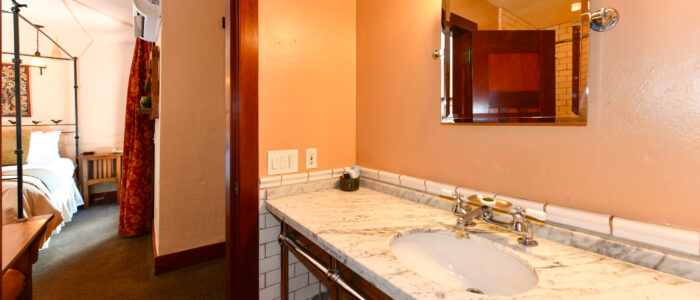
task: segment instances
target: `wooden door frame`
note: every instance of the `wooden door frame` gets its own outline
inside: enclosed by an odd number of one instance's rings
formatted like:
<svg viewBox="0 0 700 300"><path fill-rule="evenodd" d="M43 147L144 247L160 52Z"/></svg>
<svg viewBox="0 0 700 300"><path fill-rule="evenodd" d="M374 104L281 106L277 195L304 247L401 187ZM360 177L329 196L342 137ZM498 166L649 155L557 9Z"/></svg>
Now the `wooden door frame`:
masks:
<svg viewBox="0 0 700 300"><path fill-rule="evenodd" d="M226 265L227 278L226 291L227 299L259 299L258 284L258 203L259 199L258 182L258 0L227 0L225 25L226 31L225 51L226 85L226 119L227 123L226 178Z"/></svg>
<svg viewBox="0 0 700 300"><path fill-rule="evenodd" d="M470 20L450 12L449 29L450 36L446 37L446 47L452 49L450 55L452 62L451 79L449 72L445 80L446 86L451 86L452 97L449 97L448 106L452 103L452 112L454 120L466 119L471 120L473 117L473 75L471 58L466 67L464 63L460 63L458 59L463 56L457 55L455 50L458 47L455 42L454 33L461 35L464 34L469 34L469 45L470 57L473 46L473 35L478 29L478 24ZM461 84L454 84L458 81L463 82L468 82L468 88ZM449 61L445 68L449 67Z"/></svg>

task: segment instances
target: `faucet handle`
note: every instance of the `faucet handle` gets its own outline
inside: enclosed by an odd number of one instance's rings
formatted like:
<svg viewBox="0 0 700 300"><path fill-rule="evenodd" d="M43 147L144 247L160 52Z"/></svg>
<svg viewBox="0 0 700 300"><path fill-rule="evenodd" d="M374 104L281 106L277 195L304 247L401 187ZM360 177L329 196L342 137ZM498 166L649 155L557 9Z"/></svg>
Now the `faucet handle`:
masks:
<svg viewBox="0 0 700 300"><path fill-rule="evenodd" d="M536 210L530 210L523 208L519 206L516 206L512 208L511 213L514 217L515 218L519 218L524 219L526 216L543 222L546 221L546 213L542 211Z"/></svg>
<svg viewBox="0 0 700 300"><path fill-rule="evenodd" d="M521 207L517 206L511 210L513 217L513 226L510 230L522 236L518 239L518 243L525 246L537 246L538 242L534 240L533 233L534 229L531 221L525 219L526 215L528 217L527 210Z"/></svg>
<svg viewBox="0 0 700 300"><path fill-rule="evenodd" d="M450 195L456 199L454 200L462 200L463 196L462 194L457 192L456 189L452 189L442 188L441 191L442 194L446 195Z"/></svg>
<svg viewBox="0 0 700 300"><path fill-rule="evenodd" d="M465 214L468 209L465 205L466 204L462 198L463 196L459 193L453 190L445 189L443 187L442 192L445 194L451 194L454 198L455 202L453 206L453 214L456 216L461 216Z"/></svg>

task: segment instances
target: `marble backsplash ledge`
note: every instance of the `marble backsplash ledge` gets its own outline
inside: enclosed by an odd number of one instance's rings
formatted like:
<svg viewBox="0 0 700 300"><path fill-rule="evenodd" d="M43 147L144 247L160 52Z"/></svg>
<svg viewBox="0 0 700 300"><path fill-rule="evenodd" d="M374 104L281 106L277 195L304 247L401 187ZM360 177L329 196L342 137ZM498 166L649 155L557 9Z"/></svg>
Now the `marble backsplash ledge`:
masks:
<svg viewBox="0 0 700 300"><path fill-rule="evenodd" d="M535 222L535 238L542 238L620 260L700 282L700 255L667 250L658 245L643 245L625 240L618 240L609 233L603 233L558 223L545 223ZM385 183L379 181L361 178L361 186L367 188L440 209L446 211L450 211L454 202L433 194ZM436 186L428 181L429 185Z"/></svg>
<svg viewBox="0 0 700 300"><path fill-rule="evenodd" d="M546 206L547 224L536 223L535 237L543 238L635 264L694 280L700 281L700 233L651 224L615 217L610 221L611 216L586 212L530 200L500 195L490 192L485 192L403 175L362 168L361 175L361 186L447 211L451 210L453 202L438 195L451 196L444 193L443 189L452 190L458 189L462 194L477 193L492 195L528 209L539 210ZM260 214L267 213L264 208L264 199L271 199L337 187L337 177L343 172L343 168L311 172L300 175L291 174L288 179L302 178L303 183L289 183L295 180L286 180L283 184L282 176L273 176L260 179ZM588 220L595 220L590 224L584 224ZM382 174L385 181L378 180ZM611 225L613 230L611 235L610 231ZM329 172L332 177L328 180Z"/></svg>
<svg viewBox="0 0 700 300"><path fill-rule="evenodd" d="M451 190L455 188L457 192L465 196L477 194L499 198L530 210L536 210L539 217L545 217L548 224L553 224L594 233L609 238L618 238L647 245L662 250L689 256L695 258L700 258L700 232L675 228L631 220L618 219L619 228L617 234L613 237L614 225L614 219L612 215L584 211L529 199L523 199L499 194L495 192L479 190L474 188L454 186L429 180L362 167L361 177L368 179L415 190L422 193L426 192L433 195L445 194L443 188ZM425 182L425 190L420 183Z"/></svg>

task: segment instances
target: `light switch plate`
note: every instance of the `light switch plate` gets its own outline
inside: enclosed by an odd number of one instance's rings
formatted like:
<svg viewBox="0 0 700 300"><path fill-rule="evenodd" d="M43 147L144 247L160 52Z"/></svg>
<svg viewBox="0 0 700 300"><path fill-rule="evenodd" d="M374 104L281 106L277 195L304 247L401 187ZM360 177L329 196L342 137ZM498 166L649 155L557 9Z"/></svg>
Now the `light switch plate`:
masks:
<svg viewBox="0 0 700 300"><path fill-rule="evenodd" d="M267 158L267 170L268 175L272 175L288 173L293 173L298 172L298 150L286 150L268 151Z"/></svg>
<svg viewBox="0 0 700 300"><path fill-rule="evenodd" d="M306 169L313 169L317 168L317 149L315 148L307 148L306 151Z"/></svg>

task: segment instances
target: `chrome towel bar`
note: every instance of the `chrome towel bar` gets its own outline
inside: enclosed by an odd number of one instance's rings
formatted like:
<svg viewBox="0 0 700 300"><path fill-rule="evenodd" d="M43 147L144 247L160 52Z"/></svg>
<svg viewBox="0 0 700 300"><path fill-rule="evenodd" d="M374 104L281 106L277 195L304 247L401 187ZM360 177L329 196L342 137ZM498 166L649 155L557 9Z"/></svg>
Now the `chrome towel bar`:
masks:
<svg viewBox="0 0 700 300"><path fill-rule="evenodd" d="M280 234L278 239L281 244L289 249L293 252L301 256L315 267L319 271L325 275L327 279L334 282L356 298L362 300L366 299L343 279L341 273L326 266L311 256L305 248L289 237L284 234Z"/></svg>

